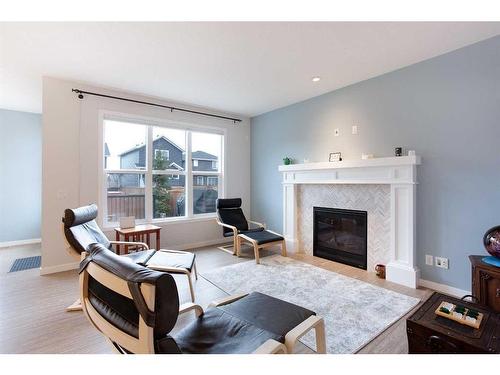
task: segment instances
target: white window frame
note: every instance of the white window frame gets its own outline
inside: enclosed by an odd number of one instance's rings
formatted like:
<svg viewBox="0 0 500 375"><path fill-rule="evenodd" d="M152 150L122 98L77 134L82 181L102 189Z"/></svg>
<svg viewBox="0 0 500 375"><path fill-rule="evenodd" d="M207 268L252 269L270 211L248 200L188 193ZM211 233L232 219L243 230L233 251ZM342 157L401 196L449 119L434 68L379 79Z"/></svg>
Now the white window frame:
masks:
<svg viewBox="0 0 500 375"><path fill-rule="evenodd" d="M217 177L215 176L207 176L207 184L205 185L210 186L216 186L218 184L217 179ZM216 183L211 183L208 181L213 181L215 178Z"/></svg>
<svg viewBox="0 0 500 375"><path fill-rule="evenodd" d="M101 212L106 213L98 220L104 228L108 229L118 226L118 222L107 221L107 185L106 178L109 173L125 173L144 174L146 183L145 194L145 219L135 221L139 223L161 223L189 221L212 220L217 217L217 213L194 214L193 207L193 176L200 175L213 175L218 177L218 198L224 198L226 189L225 164L225 156L227 133L226 129L217 127L196 124L155 118L103 110L99 112L99 176L99 206L103 208ZM152 171L152 159L149 154L153 143L153 127L160 127L186 130L186 147L185 156L187 161L192 160L191 153L191 136L193 132L217 134L221 136L221 144L220 167L218 171L193 171L192 162L185 162L186 169L177 171L172 169L157 171ZM114 170L104 168L104 129L106 120L111 120L147 126L146 159L146 169ZM179 177L181 175L185 175L185 217L153 218L152 205L152 174L165 174Z"/></svg>
<svg viewBox="0 0 500 375"><path fill-rule="evenodd" d="M197 167L199 166L199 162L198 159L193 159L193 167Z"/></svg>
<svg viewBox="0 0 500 375"><path fill-rule="evenodd" d="M218 170L218 162L216 160L212 160L211 162L211 166L212 170Z"/></svg>
<svg viewBox="0 0 500 375"><path fill-rule="evenodd" d="M154 150L155 154L155 158L158 152L159 152L163 154L165 153L166 155L166 160L170 160L169 157L169 150L157 149Z"/></svg>

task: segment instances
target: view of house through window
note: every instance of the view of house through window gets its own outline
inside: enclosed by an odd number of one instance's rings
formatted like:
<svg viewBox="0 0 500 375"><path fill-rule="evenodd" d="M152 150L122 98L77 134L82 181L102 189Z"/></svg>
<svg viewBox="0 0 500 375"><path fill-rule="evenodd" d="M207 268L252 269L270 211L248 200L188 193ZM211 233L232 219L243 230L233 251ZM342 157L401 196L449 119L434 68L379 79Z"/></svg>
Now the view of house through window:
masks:
<svg viewBox="0 0 500 375"><path fill-rule="evenodd" d="M104 175L106 190L106 222L117 223L122 216L134 216L139 220L147 220L180 217L190 217L194 215L214 213L216 200L219 194L222 178L221 164L223 136L219 134L198 132L175 128L158 127L111 120L104 120ZM186 160L190 154L191 160ZM189 162L191 168L187 168Z"/></svg>

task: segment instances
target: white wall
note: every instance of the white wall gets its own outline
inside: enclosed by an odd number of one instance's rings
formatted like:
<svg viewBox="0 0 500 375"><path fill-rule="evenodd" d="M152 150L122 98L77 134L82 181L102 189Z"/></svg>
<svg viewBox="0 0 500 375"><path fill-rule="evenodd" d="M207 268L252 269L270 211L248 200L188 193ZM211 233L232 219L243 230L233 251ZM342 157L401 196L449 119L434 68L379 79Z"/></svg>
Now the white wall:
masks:
<svg viewBox="0 0 500 375"><path fill-rule="evenodd" d="M181 121L202 126L224 128L226 132L226 160L225 165L226 197L242 197L244 204L243 208L248 215L250 208L250 132L249 119L240 117L243 121L237 124L229 121L200 116L137 104L87 95L82 101L78 99L72 88L118 96L199 110L200 108L137 95L130 93L108 90L79 83L44 77L43 82L43 155L42 202L42 274L62 271L76 267L77 259L69 255L63 235L61 218L65 208L72 208L98 201L99 195L98 150L100 146L99 137L99 116L101 111L110 111L165 120ZM222 242L221 230L214 219L190 222L162 223L161 247L176 249L200 245ZM206 110L212 113L224 115L235 115ZM106 232L109 237L115 236L112 232Z"/></svg>

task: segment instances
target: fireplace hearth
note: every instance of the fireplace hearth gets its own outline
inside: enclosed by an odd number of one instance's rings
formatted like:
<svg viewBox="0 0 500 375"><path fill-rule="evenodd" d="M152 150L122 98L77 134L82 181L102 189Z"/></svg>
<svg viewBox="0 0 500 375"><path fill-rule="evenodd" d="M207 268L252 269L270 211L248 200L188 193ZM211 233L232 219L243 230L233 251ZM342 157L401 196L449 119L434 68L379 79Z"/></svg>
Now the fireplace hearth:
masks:
<svg viewBox="0 0 500 375"><path fill-rule="evenodd" d="M322 207L313 207L313 255L363 269L367 270L367 211L362 211Z"/></svg>

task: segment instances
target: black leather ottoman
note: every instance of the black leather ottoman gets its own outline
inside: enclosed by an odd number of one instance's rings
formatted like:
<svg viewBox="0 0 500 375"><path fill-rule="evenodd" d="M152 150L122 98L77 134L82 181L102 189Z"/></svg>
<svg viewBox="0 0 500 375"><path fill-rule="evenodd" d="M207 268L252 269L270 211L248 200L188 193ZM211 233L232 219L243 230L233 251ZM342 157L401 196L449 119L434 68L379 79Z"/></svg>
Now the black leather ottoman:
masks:
<svg viewBox="0 0 500 375"><path fill-rule="evenodd" d="M231 303L207 309L202 316L175 335L174 338L182 353L216 354L233 353L247 353L252 352L269 339L273 339L286 345L287 334L309 318L316 315L315 312L294 304L258 292L254 292ZM222 340L221 337L230 337L230 340Z"/></svg>
<svg viewBox="0 0 500 375"><path fill-rule="evenodd" d="M269 247L277 244L281 244L282 250L282 256L287 256L286 249L286 242L284 237L279 234L272 231L266 230L261 230L263 231L242 233L238 234L236 254L239 256L241 247L241 241L244 240L251 243L254 249L256 263L260 264L259 251L262 248Z"/></svg>

